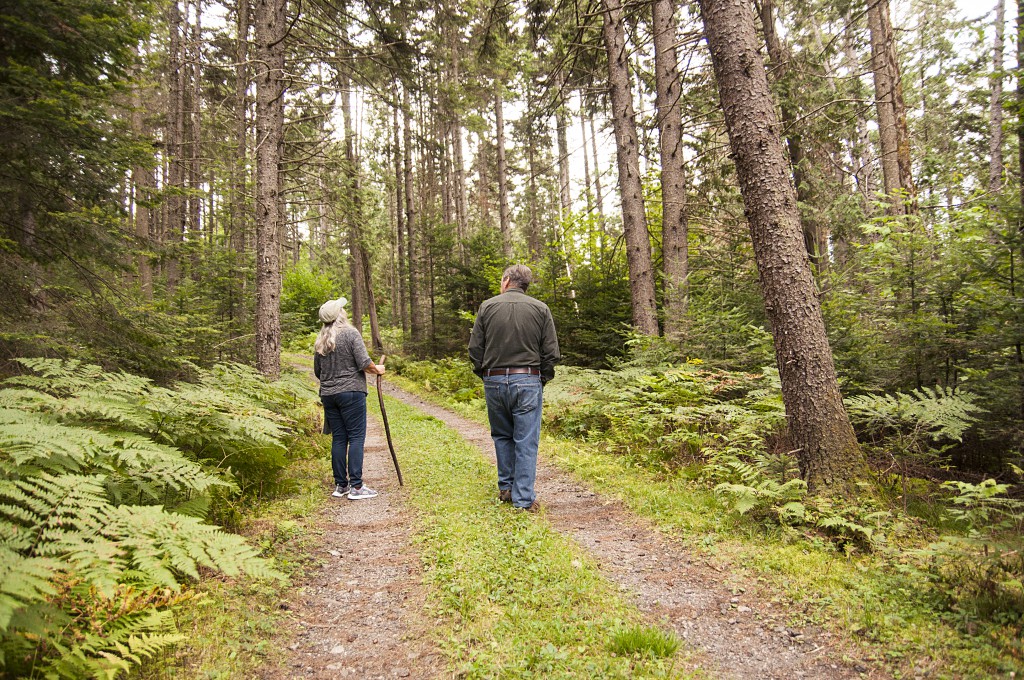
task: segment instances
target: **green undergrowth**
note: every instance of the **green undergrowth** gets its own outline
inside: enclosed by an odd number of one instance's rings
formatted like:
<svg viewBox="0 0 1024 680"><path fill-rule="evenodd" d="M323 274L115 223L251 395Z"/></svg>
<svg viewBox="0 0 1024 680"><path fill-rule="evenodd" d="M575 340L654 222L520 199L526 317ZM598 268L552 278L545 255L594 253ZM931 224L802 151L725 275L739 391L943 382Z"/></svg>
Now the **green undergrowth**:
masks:
<svg viewBox="0 0 1024 680"><path fill-rule="evenodd" d="M660 631L648 635L648 644L626 648L615 643L622 631L642 624L638 612L627 606L585 553L549 526L542 516L519 512L497 501L494 469L476 449L438 420L388 398L389 419L406 478L405 492L418 514L416 537L426 569L431 612L437 619L436 640L462 678L592 678L681 677L673 637Z"/></svg>
<svg viewBox="0 0 1024 680"><path fill-rule="evenodd" d="M282 606L290 588L307 570L316 568L318 560L314 555L320 542L320 532L314 520L323 505L329 501L323 481L330 478L329 440L319 434L319 405L311 401L308 408L299 410L297 427L287 442L291 463L283 473L279 493L253 500L238 510L239 522L238 531L265 556L272 557L277 568L290 578L286 581L253 581L237 579L215 579L204 581L193 590L196 597L176 610L177 626L185 639L132 677L141 680L187 679L198 678L218 679L255 677L260 669L276 666L283 662L287 645L281 635L289 611Z"/></svg>
<svg viewBox="0 0 1024 680"><path fill-rule="evenodd" d="M557 464L596 491L619 498L627 507L695 550L723 572L723 580L758 581L769 605L792 626L829 627L851 642L857 661L888 668L895 677L935 677L988 678L1024 670L1024 650L1020 644L1020 626L1012 619L980 619L978 613L948 600L943 591L934 587L920 567L920 554L929 550L928 533L911 520L901 535L899 521L889 524L891 540L866 550L854 541L838 541L812 527L787 525L765 515L734 513L734 501L722 493L692 464L672 464L635 440L625 443L590 432L584 426L576 439L544 434L540 456ZM479 422L487 422L482 400L453 399L438 388L399 378L394 382ZM572 401L576 384L558 384L558 378L545 392L545 426L550 432L563 414L554 412ZM596 429L615 429L606 412L594 408ZM652 410L632 415L651 419ZM680 435L669 430L661 430L677 439Z"/></svg>

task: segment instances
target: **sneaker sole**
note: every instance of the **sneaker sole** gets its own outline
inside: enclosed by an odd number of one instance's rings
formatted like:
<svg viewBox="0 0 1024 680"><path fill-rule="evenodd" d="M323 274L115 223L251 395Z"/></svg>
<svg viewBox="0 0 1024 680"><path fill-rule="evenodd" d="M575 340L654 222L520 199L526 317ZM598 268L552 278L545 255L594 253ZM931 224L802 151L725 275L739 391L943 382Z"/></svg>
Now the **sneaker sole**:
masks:
<svg viewBox="0 0 1024 680"><path fill-rule="evenodd" d="M372 494L353 496L349 494L348 499L351 500L357 500L370 499L378 496L377 492Z"/></svg>

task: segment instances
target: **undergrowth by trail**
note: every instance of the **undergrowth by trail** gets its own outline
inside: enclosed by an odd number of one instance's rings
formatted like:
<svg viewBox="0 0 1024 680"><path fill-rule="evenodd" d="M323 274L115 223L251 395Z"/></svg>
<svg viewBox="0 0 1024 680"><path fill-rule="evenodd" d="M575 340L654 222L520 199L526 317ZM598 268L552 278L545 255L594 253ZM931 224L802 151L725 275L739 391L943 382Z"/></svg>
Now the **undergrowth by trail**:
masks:
<svg viewBox="0 0 1024 680"><path fill-rule="evenodd" d="M557 401L545 404L545 433L541 448L542 458L553 462L590 488L618 497L627 507L736 577L755 579L763 585L766 596L786 605L793 626L818 625L832 628L859 646L858 658L885 666L898 678L925 674L932 677L989 678L1024 672L1024 652L1020 640L1020 627L1011 614L992 613L986 620L978 611L958 607L919 565L929 560L929 530L919 520L894 513L885 528L891 540L857 541L850 537L838 541L813 526L780 524L777 510L787 499L758 499L767 511L742 514L735 512L735 499L715 490L714 480L695 464L674 464L657 452L657 442L616 441L624 432L580 431L587 439L551 436L552 424L572 415ZM474 398L466 368L451 360L413 371L419 382L392 375L393 381L478 422L487 422L482 400ZM633 411L618 413L623 404L604 401L590 407L605 428L616 420L635 421L638 417L654 423L657 408L672 418L680 412L651 404L638 416L636 389L630 387L622 401L634 404ZM544 393L586 399L578 383L556 385ZM714 437L728 442L729 429Z"/></svg>
<svg viewBox="0 0 1024 680"><path fill-rule="evenodd" d="M416 534L430 587L429 602L437 621L437 643L451 658L458 674L470 678L646 678L683 677L671 635L645 630L637 611L627 606L586 555L567 538L554 531L543 519L498 503L493 467L484 460L479 451L436 419L390 398L387 404L396 444L401 453L409 501L420 516Z"/></svg>
<svg viewBox="0 0 1024 680"><path fill-rule="evenodd" d="M196 599L177 610L178 628L185 637L175 648L131 676L139 680L162 680L174 678L252 678L261 667L279 665L287 652L281 634L288 611L280 606L289 589L308 570L317 568L317 553L321 538L313 519L329 501L323 481L330 478L329 441L319 434L318 403L311 401L296 409L295 433L288 441L290 464L283 473L273 494L261 499L250 497L238 499L231 511L239 521L238 531L289 576L289 581L253 581L237 579L207 580L195 588Z"/></svg>

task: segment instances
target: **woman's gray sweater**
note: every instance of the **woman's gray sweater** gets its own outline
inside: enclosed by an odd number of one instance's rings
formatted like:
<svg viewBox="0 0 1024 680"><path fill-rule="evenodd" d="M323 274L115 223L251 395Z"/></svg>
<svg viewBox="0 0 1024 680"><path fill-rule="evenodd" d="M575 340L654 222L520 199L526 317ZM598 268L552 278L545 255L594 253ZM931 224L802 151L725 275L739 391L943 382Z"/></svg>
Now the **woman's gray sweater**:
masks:
<svg viewBox="0 0 1024 680"><path fill-rule="evenodd" d="M325 356L314 352L314 374L320 381L320 396L332 395L350 391L368 392L364 370L372 363L361 335L353 326L346 324L339 329L335 337L336 345L334 350Z"/></svg>

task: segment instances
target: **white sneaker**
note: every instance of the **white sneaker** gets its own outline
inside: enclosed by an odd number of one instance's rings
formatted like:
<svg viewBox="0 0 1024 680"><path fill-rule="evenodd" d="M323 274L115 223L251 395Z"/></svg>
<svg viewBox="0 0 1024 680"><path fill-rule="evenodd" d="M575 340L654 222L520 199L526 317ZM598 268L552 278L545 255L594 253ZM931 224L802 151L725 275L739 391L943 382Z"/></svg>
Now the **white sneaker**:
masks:
<svg viewBox="0 0 1024 680"><path fill-rule="evenodd" d="M332 494L333 497L337 497L339 498L344 497L351 491L351 487L347 485L336 485L334 492Z"/></svg>
<svg viewBox="0 0 1024 680"><path fill-rule="evenodd" d="M348 499L353 500L367 499L376 497L378 493L365 485L363 485L357 488L353 487L348 493Z"/></svg>

